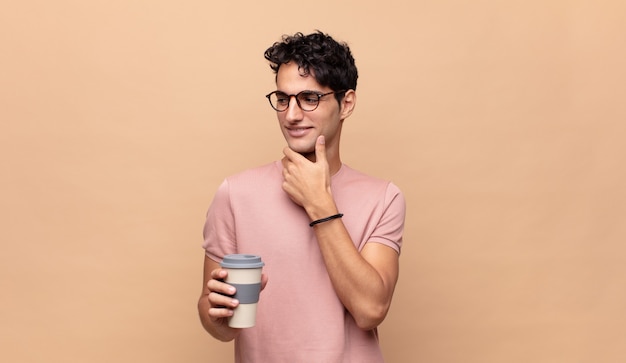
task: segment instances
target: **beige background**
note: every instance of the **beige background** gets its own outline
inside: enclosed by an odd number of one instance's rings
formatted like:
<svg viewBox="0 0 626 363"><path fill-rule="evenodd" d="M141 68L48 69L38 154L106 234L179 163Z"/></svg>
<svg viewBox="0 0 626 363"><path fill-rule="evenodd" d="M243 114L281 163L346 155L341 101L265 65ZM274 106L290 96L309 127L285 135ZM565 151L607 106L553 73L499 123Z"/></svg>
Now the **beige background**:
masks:
<svg viewBox="0 0 626 363"><path fill-rule="evenodd" d="M29 0L4 2L0 14L0 157L1 163L0 362L232 362L231 345L214 342L199 326L195 305L201 286L201 232L204 214L218 185L227 174L279 158L283 144L273 113L263 95L274 89L273 77L261 53L282 34L320 29L350 43L360 71L358 108L345 126L343 161L366 172L392 179L405 191L409 207L399 283L391 313L380 329L387 362L622 362L626 354L626 145L626 22L624 1L460 1L352 1L274 2Z"/></svg>

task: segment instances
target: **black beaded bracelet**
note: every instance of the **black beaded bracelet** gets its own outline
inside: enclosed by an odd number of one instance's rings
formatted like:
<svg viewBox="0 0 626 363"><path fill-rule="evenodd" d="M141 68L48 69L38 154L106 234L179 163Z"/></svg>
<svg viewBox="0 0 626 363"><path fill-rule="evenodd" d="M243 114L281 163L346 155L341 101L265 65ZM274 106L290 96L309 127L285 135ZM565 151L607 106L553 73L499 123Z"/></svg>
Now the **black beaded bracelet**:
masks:
<svg viewBox="0 0 626 363"><path fill-rule="evenodd" d="M309 225L311 227L315 226L317 224L329 221L335 219L343 217L343 213L339 213L328 217L316 220L311 222Z"/></svg>

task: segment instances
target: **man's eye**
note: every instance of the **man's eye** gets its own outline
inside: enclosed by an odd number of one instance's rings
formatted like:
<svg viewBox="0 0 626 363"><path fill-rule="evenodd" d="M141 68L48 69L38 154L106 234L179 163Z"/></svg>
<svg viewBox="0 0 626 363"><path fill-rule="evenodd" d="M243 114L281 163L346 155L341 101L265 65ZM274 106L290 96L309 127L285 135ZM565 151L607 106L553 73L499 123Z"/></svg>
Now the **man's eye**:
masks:
<svg viewBox="0 0 626 363"><path fill-rule="evenodd" d="M289 97L285 95L276 95L276 102L280 104L284 104L288 103L289 99Z"/></svg>
<svg viewBox="0 0 626 363"><path fill-rule="evenodd" d="M305 93L301 94L301 102L303 101L310 104L315 104L317 103L319 98L317 94L313 93Z"/></svg>

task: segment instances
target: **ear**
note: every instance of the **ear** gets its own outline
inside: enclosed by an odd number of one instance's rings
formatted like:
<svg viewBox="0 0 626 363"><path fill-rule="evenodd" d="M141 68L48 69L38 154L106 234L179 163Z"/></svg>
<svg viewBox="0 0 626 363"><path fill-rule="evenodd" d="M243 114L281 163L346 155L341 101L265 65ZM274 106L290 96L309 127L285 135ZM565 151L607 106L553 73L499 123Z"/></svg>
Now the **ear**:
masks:
<svg viewBox="0 0 626 363"><path fill-rule="evenodd" d="M356 102L356 92L351 89L346 91L340 105L341 107L340 115L342 120L350 116L355 108Z"/></svg>

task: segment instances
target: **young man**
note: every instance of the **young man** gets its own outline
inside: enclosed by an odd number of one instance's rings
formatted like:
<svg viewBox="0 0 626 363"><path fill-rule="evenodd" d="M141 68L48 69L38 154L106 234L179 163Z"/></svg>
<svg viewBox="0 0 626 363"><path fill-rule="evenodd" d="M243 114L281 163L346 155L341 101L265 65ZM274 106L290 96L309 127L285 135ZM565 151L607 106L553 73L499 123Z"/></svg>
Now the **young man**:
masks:
<svg viewBox="0 0 626 363"><path fill-rule="evenodd" d="M277 113L278 123L287 143L283 159L227 178L218 189L209 209L204 229L205 266L203 292L198 304L202 324L211 335L222 341L235 340L235 356L238 363L263 363L338 362L379 363L384 361L378 344L377 327L388 313L399 272L399 258L404 224L405 202L400 190L392 183L362 174L342 163L339 148L343 122L353 112L356 102L357 69L348 46L320 32L285 36L266 51L265 56L276 75L276 90L266 96ZM233 253L259 254L265 263L261 295L258 305L256 327L236 330L227 326L227 322L238 302L231 297L235 288L223 282L227 273L218 264L224 256Z"/></svg>

